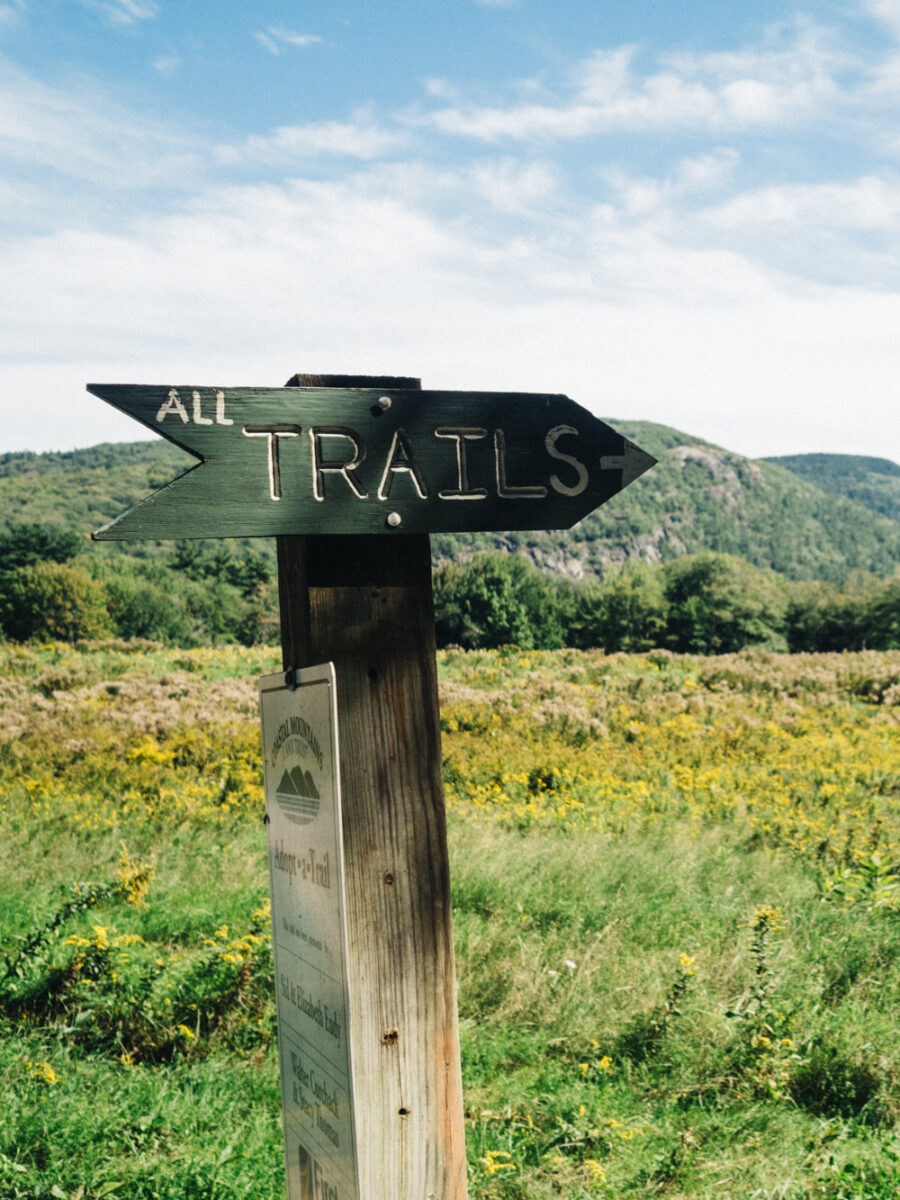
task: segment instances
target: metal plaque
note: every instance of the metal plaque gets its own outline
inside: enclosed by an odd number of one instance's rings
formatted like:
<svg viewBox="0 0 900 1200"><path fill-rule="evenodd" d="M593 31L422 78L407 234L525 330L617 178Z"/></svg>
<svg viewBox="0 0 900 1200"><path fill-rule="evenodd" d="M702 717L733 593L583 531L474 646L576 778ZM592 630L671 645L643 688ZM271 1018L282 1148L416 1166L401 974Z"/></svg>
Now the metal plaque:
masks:
<svg viewBox="0 0 900 1200"><path fill-rule="evenodd" d="M265 790L288 1200L359 1200L349 1018L346 916L334 667L330 664L261 677L260 688Z"/></svg>

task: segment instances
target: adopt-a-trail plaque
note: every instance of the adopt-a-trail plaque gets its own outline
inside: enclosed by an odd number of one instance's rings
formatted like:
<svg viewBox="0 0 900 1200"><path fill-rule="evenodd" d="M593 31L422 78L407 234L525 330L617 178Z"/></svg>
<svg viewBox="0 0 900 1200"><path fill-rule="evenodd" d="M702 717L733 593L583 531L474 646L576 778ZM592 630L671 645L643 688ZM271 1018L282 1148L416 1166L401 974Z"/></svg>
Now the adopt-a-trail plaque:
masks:
<svg viewBox="0 0 900 1200"><path fill-rule="evenodd" d="M349 1013L347 945L335 675L332 663L264 677L260 681L265 793L288 1196L288 1200L358 1200L358 1186Z"/></svg>

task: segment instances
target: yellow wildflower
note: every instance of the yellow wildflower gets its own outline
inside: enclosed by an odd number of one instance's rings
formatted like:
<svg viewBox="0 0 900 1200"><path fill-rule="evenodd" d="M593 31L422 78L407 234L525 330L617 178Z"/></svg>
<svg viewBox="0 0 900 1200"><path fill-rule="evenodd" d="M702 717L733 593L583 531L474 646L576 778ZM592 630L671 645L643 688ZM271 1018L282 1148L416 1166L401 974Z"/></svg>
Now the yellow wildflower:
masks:
<svg viewBox="0 0 900 1200"><path fill-rule="evenodd" d="M511 1157L509 1152L488 1150L478 1161L482 1166L486 1175L491 1176L504 1171L512 1172L518 1169L513 1162L500 1161Z"/></svg>
<svg viewBox="0 0 900 1200"><path fill-rule="evenodd" d="M25 1064L26 1072L48 1085L54 1085L60 1081L61 1077L49 1063L45 1061L35 1061L27 1060Z"/></svg>
<svg viewBox="0 0 900 1200"><path fill-rule="evenodd" d="M595 1185L601 1185L607 1183L607 1176L604 1168L598 1160L594 1159L585 1159L581 1165L590 1182Z"/></svg>

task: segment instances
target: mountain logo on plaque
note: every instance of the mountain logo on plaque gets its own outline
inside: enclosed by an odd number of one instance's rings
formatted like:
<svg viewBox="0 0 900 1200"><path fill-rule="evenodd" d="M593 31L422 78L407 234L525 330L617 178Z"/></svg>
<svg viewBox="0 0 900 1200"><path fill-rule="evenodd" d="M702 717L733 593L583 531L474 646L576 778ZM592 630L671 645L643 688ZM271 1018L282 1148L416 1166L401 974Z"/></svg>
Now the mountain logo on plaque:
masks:
<svg viewBox="0 0 900 1200"><path fill-rule="evenodd" d="M321 798L310 773L298 765L284 770L276 791L276 799L284 814L291 822L302 825L311 823L319 813Z"/></svg>

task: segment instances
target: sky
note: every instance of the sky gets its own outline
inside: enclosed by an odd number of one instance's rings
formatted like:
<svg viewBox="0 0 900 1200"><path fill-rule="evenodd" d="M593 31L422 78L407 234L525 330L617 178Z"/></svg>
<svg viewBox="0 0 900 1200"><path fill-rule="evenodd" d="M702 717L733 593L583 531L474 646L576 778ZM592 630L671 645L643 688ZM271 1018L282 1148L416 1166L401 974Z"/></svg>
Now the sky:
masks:
<svg viewBox="0 0 900 1200"><path fill-rule="evenodd" d="M88 382L203 386L282 386L294 372L419 376L426 388L564 393L602 417L661 422L751 457L821 451L900 458L900 0L553 0L257 0L0 0L0 452L60 450L152 435L84 391Z"/></svg>

